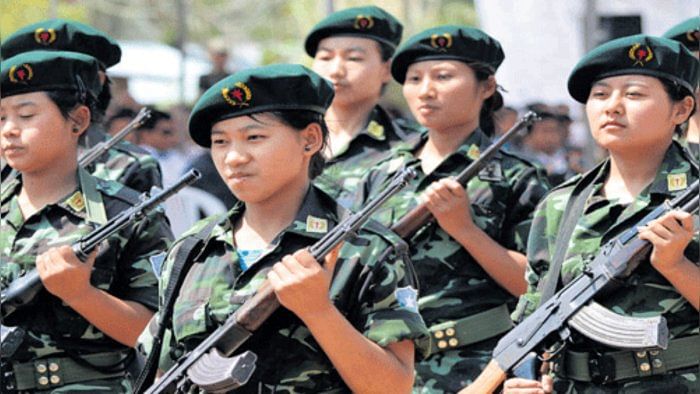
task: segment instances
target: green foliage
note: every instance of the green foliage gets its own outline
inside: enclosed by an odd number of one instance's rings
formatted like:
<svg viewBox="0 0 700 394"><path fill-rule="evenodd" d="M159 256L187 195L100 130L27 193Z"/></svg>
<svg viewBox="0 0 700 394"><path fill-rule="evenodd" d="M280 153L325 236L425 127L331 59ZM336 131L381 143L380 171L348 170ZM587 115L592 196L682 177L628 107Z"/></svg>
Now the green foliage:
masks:
<svg viewBox="0 0 700 394"><path fill-rule="evenodd" d="M55 15L52 15L51 4L50 0L0 0L2 12L0 12L0 37L5 37L22 27L29 24L53 17L66 18L75 20L86 23L89 23L85 2L75 1L55 1L56 4Z"/></svg>

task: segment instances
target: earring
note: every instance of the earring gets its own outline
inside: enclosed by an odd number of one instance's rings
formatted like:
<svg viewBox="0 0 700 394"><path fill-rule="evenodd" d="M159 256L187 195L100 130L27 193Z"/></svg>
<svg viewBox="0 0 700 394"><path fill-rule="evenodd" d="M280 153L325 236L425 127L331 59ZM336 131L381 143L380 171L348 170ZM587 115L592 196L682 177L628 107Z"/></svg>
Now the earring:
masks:
<svg viewBox="0 0 700 394"><path fill-rule="evenodd" d="M308 151L307 152L311 150L311 146L308 145L304 147L304 151Z"/></svg>
<svg viewBox="0 0 700 394"><path fill-rule="evenodd" d="M73 127L72 130L74 133L78 133L80 131L78 127Z"/></svg>

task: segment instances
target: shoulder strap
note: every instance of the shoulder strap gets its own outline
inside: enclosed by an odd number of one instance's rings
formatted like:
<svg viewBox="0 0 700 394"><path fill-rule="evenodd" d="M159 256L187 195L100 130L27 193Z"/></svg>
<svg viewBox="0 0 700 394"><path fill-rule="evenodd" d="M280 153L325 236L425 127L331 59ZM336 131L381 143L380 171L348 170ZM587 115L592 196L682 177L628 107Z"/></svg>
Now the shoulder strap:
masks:
<svg viewBox="0 0 700 394"><path fill-rule="evenodd" d="M558 285L561 269L569 243L578 220L582 214L587 200L594 186L594 182L590 181L586 187L578 193L575 188L567 203L566 207L563 213L564 219L559 228L561 232L556 240L554 255L550 265L549 270L544 279L540 283L537 290L541 295L540 301L538 306L541 305L554 295Z"/></svg>
<svg viewBox="0 0 700 394"><path fill-rule="evenodd" d="M166 323L171 317L173 310L174 304L185 277L196 257L205 243L214 227L218 224L218 220L214 220L193 236L187 237L177 251L167 287L164 294L164 302L159 312L157 333L154 337L151 351L148 356L140 373L134 384L135 389L134 393L141 393L147 388L146 384L151 384L155 377L162 347L163 338L167 324Z"/></svg>

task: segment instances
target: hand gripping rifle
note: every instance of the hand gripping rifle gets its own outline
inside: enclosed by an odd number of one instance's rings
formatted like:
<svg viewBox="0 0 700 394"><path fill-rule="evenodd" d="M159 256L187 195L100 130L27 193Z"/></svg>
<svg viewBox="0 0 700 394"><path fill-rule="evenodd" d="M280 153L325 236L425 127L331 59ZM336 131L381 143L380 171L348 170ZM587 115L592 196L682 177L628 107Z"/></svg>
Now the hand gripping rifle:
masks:
<svg viewBox="0 0 700 394"><path fill-rule="evenodd" d="M144 107L139 112L130 122L114 135L108 139L100 142L82 154L78 159L78 165L84 168L92 163L119 142L127 135L135 129L143 125L151 116L151 110ZM20 171L12 170L8 177L8 182L16 179L20 176Z"/></svg>
<svg viewBox="0 0 700 394"><path fill-rule="evenodd" d="M478 159L473 162L460 173L456 176L455 180L465 187L469 181L481 171L488 163L491 158L497 153L500 148L520 131L524 128L530 126L539 119L538 115L531 111L523 116L516 124L483 152L482 151ZM427 203L421 203L405 215L390 228L405 240L407 240L417 231L434 219L431 213L427 207Z"/></svg>
<svg viewBox="0 0 700 394"><path fill-rule="evenodd" d="M144 392L148 394L159 393L174 393L191 382L208 392L215 393L226 392L246 384L255 369L256 356L251 350L229 358L277 309L280 305L270 284L266 279L253 297L240 306L228 319L193 350L184 356L155 383ZM309 248L309 252L319 262L337 246L346 239L354 235L357 231L383 203L409 183L416 173L411 169L405 169L397 174L392 180L389 186L357 212L341 222L316 243Z"/></svg>
<svg viewBox="0 0 700 394"><path fill-rule="evenodd" d="M600 343L620 348L639 350L653 348L666 348L668 341L668 332L665 319L661 316L650 318L633 318L616 315L592 301L595 296L615 285L616 281L629 275L647 256L651 246L649 242L638 238L637 227L645 225L674 209L695 213L698 209L700 198L698 194L699 181L695 181L685 192L657 207L634 226L605 244L594 259L583 272L539 307L499 341L493 352L493 358L477 379L459 394L480 393L490 393L497 389L506 378L506 374L540 348L551 335L556 334L564 341L570 336L569 326L574 328L582 334Z"/></svg>
<svg viewBox="0 0 700 394"><path fill-rule="evenodd" d="M145 217L161 203L195 181L201 176L197 170L191 170L176 183L169 187L162 190L154 189L150 198L146 192L141 197L142 202L120 213L103 225L82 237L71 246L78 258L84 262L92 251L103 241L126 226ZM19 308L29 303L43 287L37 270L33 269L25 275L15 280L8 286L7 290L0 293L0 316L4 319Z"/></svg>

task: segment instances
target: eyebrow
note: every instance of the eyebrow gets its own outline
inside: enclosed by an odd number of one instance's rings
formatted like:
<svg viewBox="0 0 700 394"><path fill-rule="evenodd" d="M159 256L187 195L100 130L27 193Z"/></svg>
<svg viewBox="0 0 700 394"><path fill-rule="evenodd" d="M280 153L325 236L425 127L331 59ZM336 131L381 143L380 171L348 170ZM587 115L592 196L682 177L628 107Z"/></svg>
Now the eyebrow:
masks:
<svg viewBox="0 0 700 394"><path fill-rule="evenodd" d="M356 52L367 53L366 49L361 47L355 46L356 47L351 47L341 51L345 52ZM323 51L332 52L335 50L332 48L325 47L320 45L317 51Z"/></svg>
<svg viewBox="0 0 700 394"><path fill-rule="evenodd" d="M241 133L246 132L255 129L259 129L263 128L262 125L258 124L249 124L232 131ZM226 134L226 131L218 129L212 129L211 135L218 134Z"/></svg>
<svg viewBox="0 0 700 394"><path fill-rule="evenodd" d="M623 86L627 87L632 86L639 86L648 87L650 86L646 83L642 81L636 80L630 80L632 81L625 82ZM610 84L600 81L596 81L598 82L593 83L592 87L601 86L606 87L610 87Z"/></svg>

